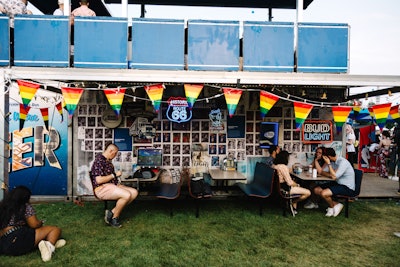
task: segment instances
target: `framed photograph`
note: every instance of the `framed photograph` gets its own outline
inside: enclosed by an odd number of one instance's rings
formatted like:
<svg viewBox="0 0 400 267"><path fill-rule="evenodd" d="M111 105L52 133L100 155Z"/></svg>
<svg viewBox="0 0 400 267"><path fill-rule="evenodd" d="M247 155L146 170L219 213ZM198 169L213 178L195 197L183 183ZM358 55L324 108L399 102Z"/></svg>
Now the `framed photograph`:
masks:
<svg viewBox="0 0 400 267"><path fill-rule="evenodd" d="M203 142L207 143L209 139L209 134L207 133L202 133L201 136L201 142Z"/></svg>
<svg viewBox="0 0 400 267"><path fill-rule="evenodd" d="M200 127L199 125L199 121L192 121L192 131L199 131Z"/></svg>

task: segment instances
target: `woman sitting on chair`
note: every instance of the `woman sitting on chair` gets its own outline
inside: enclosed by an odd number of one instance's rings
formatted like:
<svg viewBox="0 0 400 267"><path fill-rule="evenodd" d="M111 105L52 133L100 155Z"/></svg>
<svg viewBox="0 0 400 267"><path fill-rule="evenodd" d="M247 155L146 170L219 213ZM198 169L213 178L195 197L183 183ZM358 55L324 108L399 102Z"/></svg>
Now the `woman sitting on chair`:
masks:
<svg viewBox="0 0 400 267"><path fill-rule="evenodd" d="M287 189L290 193L292 195L296 194L301 196L293 200L291 209L292 208L294 209L294 213L297 214L297 203L304 200L308 198L311 194L310 190L302 187L298 184L292 180L289 169L287 165L289 161L289 153L286 151L281 151L276 157L274 161L274 167L277 171L280 182L283 188Z"/></svg>

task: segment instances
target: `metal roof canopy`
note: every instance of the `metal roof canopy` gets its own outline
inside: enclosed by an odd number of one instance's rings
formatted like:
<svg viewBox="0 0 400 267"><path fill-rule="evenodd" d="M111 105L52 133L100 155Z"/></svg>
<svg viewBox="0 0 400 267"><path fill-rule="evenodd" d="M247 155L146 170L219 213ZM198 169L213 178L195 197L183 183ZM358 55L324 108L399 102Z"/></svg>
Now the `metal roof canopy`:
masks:
<svg viewBox="0 0 400 267"><path fill-rule="evenodd" d="M3 69L5 75L13 79L20 77L24 77L24 79L41 80L76 81L89 81L127 83L196 83L229 85L234 87L238 84L242 85L259 86L266 85L299 86L316 86L338 88L343 88L367 86L386 87L400 87L400 76L382 75L361 75L339 74L315 73L297 73L253 72L234 72L212 71L183 71L121 69L116 70L110 69L90 69L68 68L64 69L56 68L16 67L11 68Z"/></svg>

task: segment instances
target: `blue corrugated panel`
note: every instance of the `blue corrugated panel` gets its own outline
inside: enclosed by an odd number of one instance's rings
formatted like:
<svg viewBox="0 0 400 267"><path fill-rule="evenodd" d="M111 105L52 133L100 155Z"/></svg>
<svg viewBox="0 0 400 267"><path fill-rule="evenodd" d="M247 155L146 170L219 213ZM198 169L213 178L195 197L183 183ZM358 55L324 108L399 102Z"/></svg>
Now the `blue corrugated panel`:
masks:
<svg viewBox="0 0 400 267"><path fill-rule="evenodd" d="M197 20L188 20L188 53L187 62L189 70L206 70L237 71L239 70L239 21L219 21Z"/></svg>
<svg viewBox="0 0 400 267"><path fill-rule="evenodd" d="M69 67L69 18L65 16L39 15L19 15L15 17L14 26L14 38L15 42L14 49L14 66L28 66L51 67Z"/></svg>
<svg viewBox="0 0 400 267"><path fill-rule="evenodd" d="M294 24L289 22L265 22L245 21L243 31L243 70L248 71L258 71L291 72L294 70Z"/></svg>
<svg viewBox="0 0 400 267"><path fill-rule="evenodd" d="M74 28L74 67L93 68L127 68L128 64L127 58L128 28L127 18L93 17L75 17Z"/></svg>
<svg viewBox="0 0 400 267"><path fill-rule="evenodd" d="M298 30L297 68L298 72L319 72L342 73L346 73L348 70L349 48L349 28L348 24L309 23L299 23Z"/></svg>
<svg viewBox="0 0 400 267"><path fill-rule="evenodd" d="M9 65L10 42L9 31L9 20L8 16L2 15L0 15L0 66L5 66Z"/></svg>
<svg viewBox="0 0 400 267"><path fill-rule="evenodd" d="M132 59L129 64L129 68L140 69L177 70L184 70L184 32L184 20L158 19L134 18L132 21Z"/></svg>

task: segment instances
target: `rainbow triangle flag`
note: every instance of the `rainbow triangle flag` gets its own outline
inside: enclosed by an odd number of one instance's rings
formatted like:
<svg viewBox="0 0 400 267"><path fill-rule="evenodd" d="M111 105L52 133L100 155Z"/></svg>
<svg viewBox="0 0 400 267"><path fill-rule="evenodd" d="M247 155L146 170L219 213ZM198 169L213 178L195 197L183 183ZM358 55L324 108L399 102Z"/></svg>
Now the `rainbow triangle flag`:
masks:
<svg viewBox="0 0 400 267"><path fill-rule="evenodd" d="M184 84L184 87L188 105L189 110L190 108L191 110L193 106L198 97L201 92L203 88L203 84Z"/></svg>
<svg viewBox="0 0 400 267"><path fill-rule="evenodd" d="M120 115L120 111L122 106L123 100L125 94L126 88L117 88L115 89L105 89L103 90L109 102L109 103L116 114L118 116Z"/></svg>
<svg viewBox="0 0 400 267"><path fill-rule="evenodd" d="M385 125L387 119L391 108L391 103L384 103L382 104L378 104L371 107L373 112L375 116L375 119L377 124L380 128L382 130Z"/></svg>
<svg viewBox="0 0 400 267"><path fill-rule="evenodd" d="M30 109L30 107L20 103L20 107L19 122L19 130L22 130L24 128L24 124Z"/></svg>
<svg viewBox="0 0 400 267"><path fill-rule="evenodd" d="M20 94L22 99L22 103L23 103L25 107L27 107L34 96L37 90L39 89L40 85L41 84L38 84L21 80L17 80L18 85L20 90Z"/></svg>
<svg viewBox="0 0 400 267"><path fill-rule="evenodd" d="M72 117L75 110L78 104L84 89L80 88L74 88L66 87L62 87L61 89L63 96L63 97L65 104L65 108L67 109L70 118Z"/></svg>
<svg viewBox="0 0 400 267"><path fill-rule="evenodd" d="M49 123L48 125L49 118L48 113L49 115L49 109L47 108L40 108L40 111L42 115L46 129L49 130Z"/></svg>
<svg viewBox="0 0 400 267"><path fill-rule="evenodd" d="M242 90L230 88L222 88L223 90L226 101L227 106L229 115L232 118L234 114L238 103L240 99L242 94Z"/></svg>
<svg viewBox="0 0 400 267"><path fill-rule="evenodd" d="M296 123L296 130L299 130L311 111L314 105L300 102L294 102L295 121Z"/></svg>
<svg viewBox="0 0 400 267"><path fill-rule="evenodd" d="M163 94L164 86L163 84L154 84L156 85L144 86L144 88L146 92L153 104L153 106L157 114L159 111Z"/></svg>
<svg viewBox="0 0 400 267"><path fill-rule="evenodd" d="M336 129L338 133L342 131L342 128L348 117L350 113L353 109L353 107L349 106L335 106L337 107L332 107L332 111L334 118L334 120L336 125Z"/></svg>
<svg viewBox="0 0 400 267"><path fill-rule="evenodd" d="M400 117L399 109L399 105L394 105L396 106L392 106L389 113L393 120L398 121L398 120Z"/></svg>
<svg viewBox="0 0 400 267"><path fill-rule="evenodd" d="M59 113L61 116L61 123L63 120L63 112L62 101L60 101L60 102L56 104L56 108Z"/></svg>
<svg viewBox="0 0 400 267"><path fill-rule="evenodd" d="M269 93L265 91L260 91L260 106L261 118L264 118L268 112L279 99L279 97L273 94Z"/></svg>

